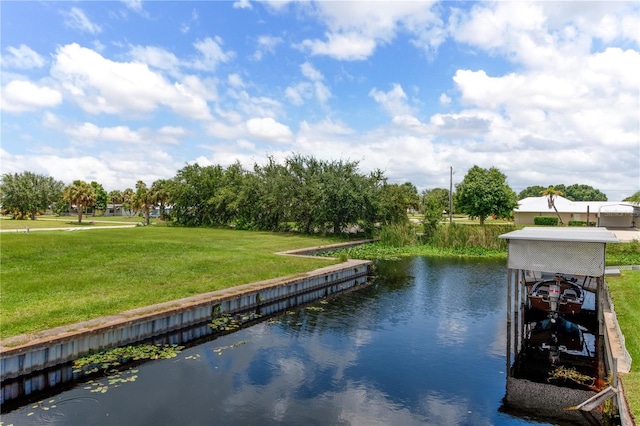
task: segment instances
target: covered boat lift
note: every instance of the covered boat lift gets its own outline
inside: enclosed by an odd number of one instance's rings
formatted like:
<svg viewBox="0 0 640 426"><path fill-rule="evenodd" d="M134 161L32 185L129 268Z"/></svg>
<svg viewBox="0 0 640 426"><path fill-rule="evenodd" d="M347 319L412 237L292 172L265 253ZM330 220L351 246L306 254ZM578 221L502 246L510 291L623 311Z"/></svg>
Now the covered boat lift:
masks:
<svg viewBox="0 0 640 426"><path fill-rule="evenodd" d="M626 402L619 391L617 376L620 361L623 371L629 371L631 361L624 347L623 338L617 325L604 278L607 271L605 265L606 244L620 242L612 232L602 228L566 228L528 227L501 235L499 238L507 240L508 246L507 301L507 347L506 358L507 392L505 404L552 416L556 413L565 415L567 407L588 411L614 395L621 412L627 410L620 406ZM601 379L611 376L612 384L599 395L594 392L576 391L544 383L535 383L514 378L514 367L525 344L525 311L527 307L527 286L542 278L546 274L591 277L583 282L584 288L595 293L595 308L597 319L598 350L597 355ZM612 327L607 323L612 321L616 324ZM611 318L605 319L606 311ZM617 348L613 338L622 349Z"/></svg>

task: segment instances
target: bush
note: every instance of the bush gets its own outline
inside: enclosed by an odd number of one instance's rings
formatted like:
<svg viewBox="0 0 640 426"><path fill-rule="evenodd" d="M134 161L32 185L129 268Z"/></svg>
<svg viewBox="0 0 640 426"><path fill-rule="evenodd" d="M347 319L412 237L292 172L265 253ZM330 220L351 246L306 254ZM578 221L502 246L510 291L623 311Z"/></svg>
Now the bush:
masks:
<svg viewBox="0 0 640 426"><path fill-rule="evenodd" d="M395 247L405 247L416 243L416 234L410 227L408 224L392 224L390 225L383 226L380 232L380 242L386 246Z"/></svg>
<svg viewBox="0 0 640 426"><path fill-rule="evenodd" d="M534 225L553 226L557 226L558 224L558 219L557 217L545 216L538 216L534 217Z"/></svg>
<svg viewBox="0 0 640 426"><path fill-rule="evenodd" d="M501 225L480 225L458 224L454 222L449 224L442 224L437 227L429 243L434 247L445 248L467 248L471 246L481 247L487 249L494 249L505 250L507 245L506 240L497 238L502 234L510 232L518 228L517 226L509 224Z"/></svg>
<svg viewBox="0 0 640 426"><path fill-rule="evenodd" d="M582 221L572 220L568 222L568 226L581 227L586 227L587 225L587 223L586 221ZM593 222L589 222L589 224L588 226L595 227L597 223Z"/></svg>

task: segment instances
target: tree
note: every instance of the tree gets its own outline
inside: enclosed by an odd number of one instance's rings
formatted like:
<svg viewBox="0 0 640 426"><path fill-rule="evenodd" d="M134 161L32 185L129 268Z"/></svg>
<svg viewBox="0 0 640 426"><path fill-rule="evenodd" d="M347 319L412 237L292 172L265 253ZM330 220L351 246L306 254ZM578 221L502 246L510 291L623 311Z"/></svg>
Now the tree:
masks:
<svg viewBox="0 0 640 426"><path fill-rule="evenodd" d="M439 222L442 218L443 207L442 206L442 200L435 196L426 196L422 204L422 209L423 217L422 222L424 235L428 241L434 234L437 228ZM448 208L448 195L447 197L447 210Z"/></svg>
<svg viewBox="0 0 640 426"><path fill-rule="evenodd" d="M607 196L599 190L588 185L580 184L574 184L566 187L564 184L558 184L556 185L552 185L555 190L562 192L563 196L572 201L607 201ZM526 188L518 194L518 200L529 197L539 197L541 192L547 189L547 188L537 185Z"/></svg>
<svg viewBox="0 0 640 426"><path fill-rule="evenodd" d="M624 199L623 201L639 204L640 204L640 191L637 191L632 195Z"/></svg>
<svg viewBox="0 0 640 426"><path fill-rule="evenodd" d="M142 209L146 225L149 225L149 218L150 208L155 205L152 195L151 191L147 187L147 186L142 180L138 180L136 184L136 190L132 198L132 204L136 210Z"/></svg>
<svg viewBox="0 0 640 426"><path fill-rule="evenodd" d="M428 209L432 209L435 205L439 206L439 212L441 217L444 211L449 212L449 190L441 188L433 188L435 189L423 190L420 199L420 210L422 214Z"/></svg>
<svg viewBox="0 0 640 426"><path fill-rule="evenodd" d="M82 222L83 209L88 206L94 206L96 199L96 195L93 187L85 182L80 180L75 180L73 183L65 188L63 194L63 198L71 204L76 206L78 214L78 224Z"/></svg>
<svg viewBox="0 0 640 426"><path fill-rule="evenodd" d="M93 215L95 216L96 209L100 210L105 211L107 207L108 198L108 194L105 190L101 184L95 181L89 183L94 190L96 197L95 205L93 207Z"/></svg>
<svg viewBox="0 0 640 426"><path fill-rule="evenodd" d="M123 194L120 190L114 190L108 193L108 198L112 205L114 216L115 214L116 208L116 204L120 204L123 203L124 199Z"/></svg>
<svg viewBox="0 0 640 426"><path fill-rule="evenodd" d="M545 188L539 185L533 185L535 186L530 186L521 191L518 195L518 200L521 200L525 198L532 197L539 197L541 193Z"/></svg>
<svg viewBox="0 0 640 426"><path fill-rule="evenodd" d="M607 196L599 190L592 187L588 185L582 184L574 184L569 186L564 189L560 189L565 193L565 197L573 201L607 201Z"/></svg>
<svg viewBox="0 0 640 426"><path fill-rule="evenodd" d="M462 182L456 185L455 201L457 206L456 210L474 217L478 217L481 225L484 225L485 218L492 215L499 217L509 217L512 213L513 209L517 206L516 193L506 184L506 176L500 172L497 168L484 169L474 165L467 173Z"/></svg>
<svg viewBox="0 0 640 426"><path fill-rule="evenodd" d="M50 207L55 208L54 204L59 201L64 187L64 183L56 180L49 176L41 175L26 171L19 174L3 174L0 186L0 203L4 212L12 213L15 219L26 219L28 215L32 220L36 220L37 214L45 211Z"/></svg>
<svg viewBox="0 0 640 426"><path fill-rule="evenodd" d="M541 195L546 196L548 201L549 208L553 208L555 211L561 224L564 225L564 223L555 205L555 197L563 195L562 191L556 189L552 186L549 186L548 188L541 191Z"/></svg>
<svg viewBox="0 0 640 426"><path fill-rule="evenodd" d="M123 209L129 211L128 215L130 215L131 211L134 209L132 205L133 198L135 193L134 193L133 189L129 188L126 188L122 193L122 197ZM137 210L134 212L137 213Z"/></svg>
<svg viewBox="0 0 640 426"><path fill-rule="evenodd" d="M150 189L150 193L151 199L155 205L159 205L160 211L160 220L165 221L165 207L167 202L169 198L169 193L170 181L164 179L160 179L153 182Z"/></svg>

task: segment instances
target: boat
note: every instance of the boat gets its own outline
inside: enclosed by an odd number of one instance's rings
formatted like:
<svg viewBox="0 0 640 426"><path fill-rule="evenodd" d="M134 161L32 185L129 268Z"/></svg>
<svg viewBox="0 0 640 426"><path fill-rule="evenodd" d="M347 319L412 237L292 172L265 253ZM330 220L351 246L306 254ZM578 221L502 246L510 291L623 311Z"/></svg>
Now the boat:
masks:
<svg viewBox="0 0 640 426"><path fill-rule="evenodd" d="M537 309L548 313L554 317L561 315L574 315L580 313L584 300L584 291L578 284L558 275L551 279L540 280L533 285L528 295L529 307L533 309Z"/></svg>

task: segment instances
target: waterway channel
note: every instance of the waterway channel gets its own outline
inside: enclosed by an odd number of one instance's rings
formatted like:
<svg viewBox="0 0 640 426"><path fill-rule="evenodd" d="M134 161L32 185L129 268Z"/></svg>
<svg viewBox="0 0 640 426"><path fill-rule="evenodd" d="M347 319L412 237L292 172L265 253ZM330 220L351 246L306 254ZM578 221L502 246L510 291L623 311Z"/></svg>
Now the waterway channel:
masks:
<svg viewBox="0 0 640 426"><path fill-rule="evenodd" d="M506 262L415 257L394 261L379 261L375 280L370 286L267 319L224 336L206 338L182 351L175 358L145 362L120 371L115 381L105 377L94 378L89 382L78 382L44 398L3 413L2 424L117 425L425 425L523 425L540 423L505 413L501 408L505 390Z"/></svg>

